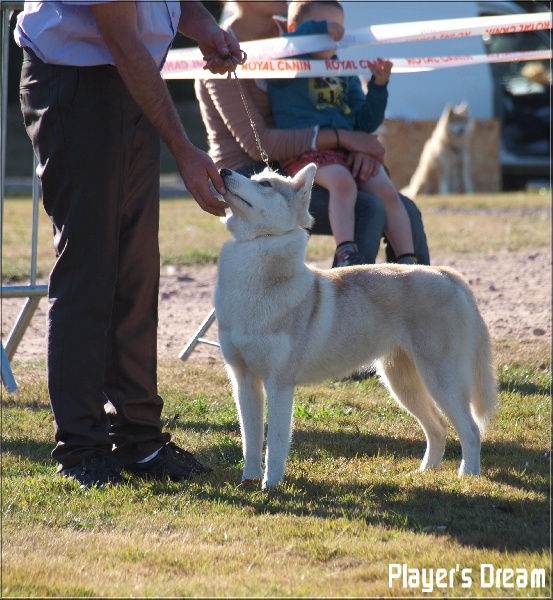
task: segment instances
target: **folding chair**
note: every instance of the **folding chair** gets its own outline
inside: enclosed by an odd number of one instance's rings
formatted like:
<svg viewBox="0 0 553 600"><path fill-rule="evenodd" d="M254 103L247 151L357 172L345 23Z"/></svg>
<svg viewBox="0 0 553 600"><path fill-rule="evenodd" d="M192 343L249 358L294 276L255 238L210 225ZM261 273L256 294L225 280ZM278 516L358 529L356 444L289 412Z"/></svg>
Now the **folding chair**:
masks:
<svg viewBox="0 0 553 600"><path fill-rule="evenodd" d="M17 392L18 388L11 367L10 363L27 328L37 308L41 298L47 295L47 286L36 284L37 272L38 213L40 191L38 179L36 174L37 160L35 155L33 162L31 256L29 285L1 285L1 298L27 298L24 307L20 312L12 329L7 338L5 346L0 342L1 381L9 392ZM10 21L14 10L23 7L21 2L2 2L0 4L0 139L0 250L2 246L4 205L5 197L5 181L7 146L7 101L8 79L8 62L10 31Z"/></svg>

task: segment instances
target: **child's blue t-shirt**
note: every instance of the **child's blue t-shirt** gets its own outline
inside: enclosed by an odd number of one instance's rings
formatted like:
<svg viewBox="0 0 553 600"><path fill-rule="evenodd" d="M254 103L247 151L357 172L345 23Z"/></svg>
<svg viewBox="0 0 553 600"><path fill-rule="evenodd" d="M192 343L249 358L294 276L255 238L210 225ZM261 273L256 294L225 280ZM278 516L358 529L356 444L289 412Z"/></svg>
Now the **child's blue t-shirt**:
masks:
<svg viewBox="0 0 553 600"><path fill-rule="evenodd" d="M268 91L277 128L286 129L297 129L318 126L322 129L337 128L351 130L361 130L372 133L382 124L388 97L387 85L377 85L372 78L368 86L368 94L364 94L359 77L349 76L347 77L325 77L267 80ZM299 26L294 33L284 34L289 36L328 33L326 21L307 21Z"/></svg>

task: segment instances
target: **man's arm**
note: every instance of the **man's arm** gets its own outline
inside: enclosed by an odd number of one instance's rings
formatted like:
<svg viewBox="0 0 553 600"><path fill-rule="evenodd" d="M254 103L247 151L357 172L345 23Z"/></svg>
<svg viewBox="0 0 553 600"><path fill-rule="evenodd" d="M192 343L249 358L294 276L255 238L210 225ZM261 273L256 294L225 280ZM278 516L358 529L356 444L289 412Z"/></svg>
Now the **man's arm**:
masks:
<svg viewBox="0 0 553 600"><path fill-rule="evenodd" d="M138 36L137 19L135 4L127 1L106 4L94 5L91 8L96 18L99 29L111 53L117 68L129 92L160 135L174 157L185 185L202 209L217 216L224 216L226 204L217 199L212 193L209 184L209 179L221 194L225 192L224 185L218 171L210 157L191 143L186 134L166 86L152 57Z"/></svg>

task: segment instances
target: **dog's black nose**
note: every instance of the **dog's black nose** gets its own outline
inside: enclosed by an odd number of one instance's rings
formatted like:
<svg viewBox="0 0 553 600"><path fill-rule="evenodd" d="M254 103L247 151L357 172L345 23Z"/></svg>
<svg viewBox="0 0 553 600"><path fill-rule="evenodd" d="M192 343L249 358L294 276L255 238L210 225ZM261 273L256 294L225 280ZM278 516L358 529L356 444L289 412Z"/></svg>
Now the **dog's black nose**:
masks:
<svg viewBox="0 0 553 600"><path fill-rule="evenodd" d="M222 168L220 171L221 178L222 177L233 175L231 170L226 168Z"/></svg>

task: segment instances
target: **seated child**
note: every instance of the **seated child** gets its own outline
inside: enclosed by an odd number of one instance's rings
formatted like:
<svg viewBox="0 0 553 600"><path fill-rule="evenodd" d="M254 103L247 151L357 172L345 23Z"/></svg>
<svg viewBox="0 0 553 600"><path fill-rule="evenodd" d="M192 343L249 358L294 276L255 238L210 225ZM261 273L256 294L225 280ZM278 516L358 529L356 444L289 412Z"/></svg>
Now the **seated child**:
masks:
<svg viewBox="0 0 553 600"><path fill-rule="evenodd" d="M348 266L367 262L354 243L354 210L358 188L377 196L384 204L386 220L385 233L400 263L416 264L410 221L406 210L382 164L376 175L363 182L357 183L351 174L347 151L340 148L338 129L374 131L382 124L387 101L387 88L392 66L392 62L377 60L371 69L373 75L369 83L367 96L363 91L358 77L303 78L271 80L267 82L276 124L280 128L300 128L317 126L323 129L334 129L336 136L336 149L318 150L280 162L287 175L292 176L308 163L313 162L318 166L315 182L329 191L329 218L337 247L332 267ZM338 0L290 1L288 12L288 35L301 35L327 33L337 42L344 35L344 19L343 8ZM326 60L334 57L334 50L311 53L309 58Z"/></svg>

